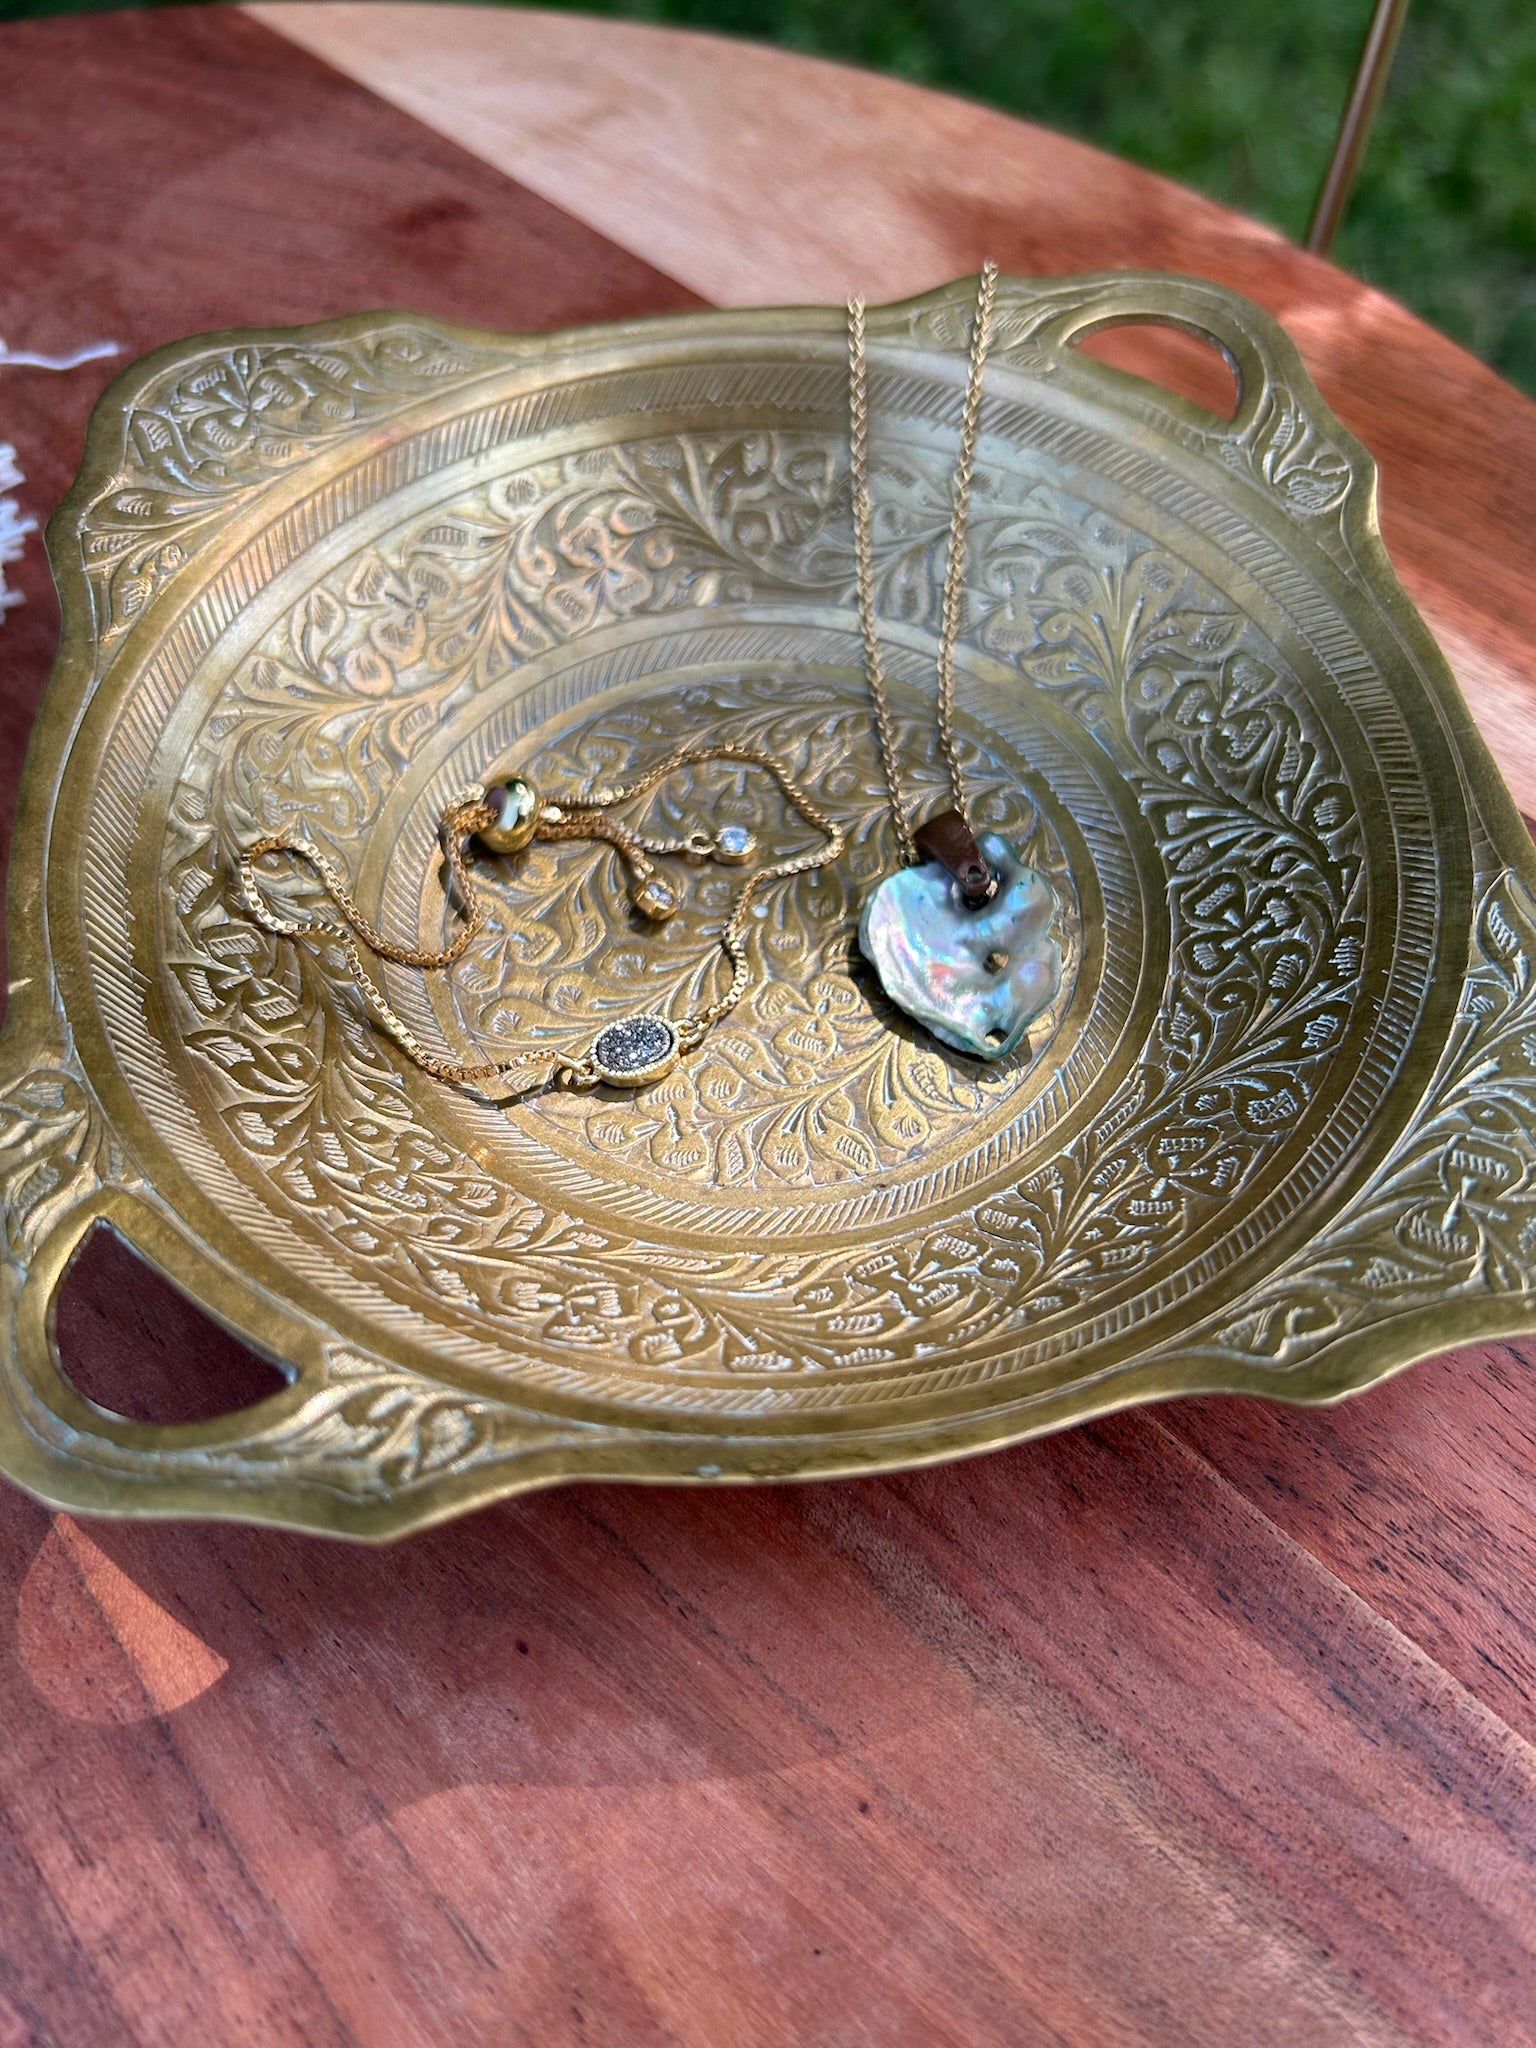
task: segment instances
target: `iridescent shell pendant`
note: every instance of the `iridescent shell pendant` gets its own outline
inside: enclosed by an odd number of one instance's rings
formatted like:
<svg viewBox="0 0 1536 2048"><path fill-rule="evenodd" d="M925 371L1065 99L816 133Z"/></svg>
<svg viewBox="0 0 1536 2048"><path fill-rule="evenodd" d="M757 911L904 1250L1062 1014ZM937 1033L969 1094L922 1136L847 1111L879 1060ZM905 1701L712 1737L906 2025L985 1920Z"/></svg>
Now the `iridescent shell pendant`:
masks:
<svg viewBox="0 0 1536 2048"><path fill-rule="evenodd" d="M1063 953L1053 931L1061 906L1051 883L996 834L986 834L978 845L998 885L989 902L968 908L959 878L935 858L884 877L865 902L860 923L859 944L890 1000L946 1046L990 1062L1010 1056L1061 991Z"/></svg>

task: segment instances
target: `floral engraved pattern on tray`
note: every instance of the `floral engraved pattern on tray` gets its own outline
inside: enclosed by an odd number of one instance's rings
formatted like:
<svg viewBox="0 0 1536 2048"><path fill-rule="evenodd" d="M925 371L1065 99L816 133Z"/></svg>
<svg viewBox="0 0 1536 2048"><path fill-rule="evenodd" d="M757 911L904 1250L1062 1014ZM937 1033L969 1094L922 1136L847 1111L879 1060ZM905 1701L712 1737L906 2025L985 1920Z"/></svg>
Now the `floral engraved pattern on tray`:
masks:
<svg viewBox="0 0 1536 2048"><path fill-rule="evenodd" d="M428 327L392 324L376 333L336 338L321 346L287 338L233 345L178 364L144 389L127 415L121 471L90 508L85 565L97 592L102 638L111 641L127 629L164 581L182 567L236 498L249 494L375 417L396 413L412 393L425 393L468 374L487 356Z"/></svg>
<svg viewBox="0 0 1536 2048"><path fill-rule="evenodd" d="M1026 1316L1072 1306L1181 1241L1212 1205L1234 1197L1302 1117L1321 1072L1342 1041L1357 994L1366 941L1358 806L1337 753L1295 689L1239 618L1164 553L1098 516L1071 523L1046 516L1018 526L988 557L993 604L980 624L982 643L1010 652L1024 675L1102 733L1153 825L1168 875L1174 959L1165 1001L1146 1049L1111 1115L977 1218L991 1234L1015 1247L1019 1279L1035 1283L1019 1305Z"/></svg>
<svg viewBox="0 0 1536 2048"><path fill-rule="evenodd" d="M838 474L821 447L766 435L755 444L665 442L563 460L440 508L314 585L249 660L215 712L176 813L187 834L167 875L185 939L173 964L190 1009L182 1031L243 1151L341 1247L476 1315L507 1319L568 1352L626 1350L636 1365L760 1371L885 1363L921 1324L925 1345L1000 1338L1133 1285L1283 1150L1346 1030L1364 952L1358 819L1347 776L1294 681L1249 624L1166 548L1041 484L1018 498L979 478L974 521L985 577L971 595L967 640L1096 737L1130 785L1162 851L1174 966L1154 1035L1116 1095L1089 1127L893 1258L719 1252L680 1258L581 1219L461 1157L420 1115L393 1057L356 1013L341 963L276 949L229 911L221 846L296 819L353 858L423 736L542 656L617 618L667 618L792 590L847 595ZM850 973L850 931L861 887L883 868L879 764L856 743L863 707L836 697L785 712L782 687L699 692L696 714L769 736L804 772L813 757L857 848L848 881L780 891L758 940L770 964L740 1016L674 1077L631 1103L586 1096L549 1100L540 1114L584 1131L593 1155L684 1186L838 1187L914 1158L979 1115L983 1083L970 1068L894 1031ZM540 874L514 872L453 986L471 1041L563 1036L656 995L641 943L620 920L602 852L539 849ZM937 470L908 455L883 477L882 603L916 627L932 624L946 509ZM568 732L571 777L602 779L657 744L644 708ZM1032 856L1067 882L1060 845L997 761L975 760L980 816L1023 832ZM698 887L695 929L656 951L698 978L722 885ZM775 943L814 966L791 982L771 971ZM697 822L685 785L670 794L672 829ZM764 830L741 786L720 794Z"/></svg>
<svg viewBox="0 0 1536 2048"><path fill-rule="evenodd" d="M1260 1351L1290 1370L1353 1327L1376 1318L1385 1299L1401 1314L1441 1310L1454 1298L1492 1291L1529 1298L1536 1293L1536 901L1524 880L1505 870L1488 882L1480 910L1477 947L1458 1036L1412 1123L1365 1198L1354 1203L1304 1256L1271 1275L1220 1334L1221 1347L1240 1353Z"/></svg>
<svg viewBox="0 0 1536 2048"><path fill-rule="evenodd" d="M247 667L207 732L211 742L238 735L227 800L232 823L243 814L270 830L294 815L314 813L321 828L338 837L364 829L417 745L461 700L506 683L522 665L598 626L747 599L763 588L820 589L835 598L851 575L851 549L839 546L832 466L822 443L761 438L762 446L723 441L705 451L675 440L565 459L497 480L465 502L451 502L310 590Z"/></svg>

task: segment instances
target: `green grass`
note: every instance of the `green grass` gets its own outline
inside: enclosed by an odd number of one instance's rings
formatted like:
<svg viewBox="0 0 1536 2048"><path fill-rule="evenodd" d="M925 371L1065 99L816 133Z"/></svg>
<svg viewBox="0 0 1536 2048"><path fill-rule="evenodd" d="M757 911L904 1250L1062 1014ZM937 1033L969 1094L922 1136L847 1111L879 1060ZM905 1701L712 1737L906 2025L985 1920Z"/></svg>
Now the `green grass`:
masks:
<svg viewBox="0 0 1536 2048"><path fill-rule="evenodd" d="M1368 19L1370 0L617 0L586 0L590 8L761 37L960 91L1086 139L1197 187L1296 236L1303 235ZM1414 0L1371 148L1335 252L1337 260L1402 299L1532 392L1536 392L1536 7L1531 0Z"/></svg>
<svg viewBox="0 0 1536 2048"><path fill-rule="evenodd" d="M1299 237L1303 233L1367 20L1370 0L583 0L587 10L741 34L871 66L977 98L1081 137L1177 178ZM1382 111L1335 258L1401 299L1536 395L1536 5L1530 0L1414 0ZM78 0L0 0L0 18L73 9Z"/></svg>

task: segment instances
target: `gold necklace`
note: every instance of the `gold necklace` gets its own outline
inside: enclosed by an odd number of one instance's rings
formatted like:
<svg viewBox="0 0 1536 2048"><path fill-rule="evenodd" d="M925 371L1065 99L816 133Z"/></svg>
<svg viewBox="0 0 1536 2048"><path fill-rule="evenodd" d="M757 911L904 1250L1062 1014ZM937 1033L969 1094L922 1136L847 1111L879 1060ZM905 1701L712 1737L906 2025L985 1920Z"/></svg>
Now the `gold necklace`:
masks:
<svg viewBox="0 0 1536 2048"><path fill-rule="evenodd" d="M471 1087L543 1065L568 1084L638 1088L661 1078L740 1002L750 980L743 934L753 896L770 882L821 868L840 857L846 834L803 791L777 756L749 744L723 742L677 748L636 781L550 801L526 778L512 773L494 785L471 785L452 800L439 820L439 835L466 921L441 949L415 949L390 939L363 915L340 868L307 836L276 834L258 840L240 854L237 879L246 906L261 925L281 937L322 936L339 941L366 1001L382 1027L419 1067L441 1080ZM423 970L445 969L459 958L484 926L486 905L470 871L468 848L473 839L491 854L518 855L537 841L602 840L615 847L630 868L634 907L655 924L669 919L680 906L677 891L657 874L651 855L669 855L736 866L749 864L757 850L754 834L737 824L672 840L643 836L609 813L616 807L642 800L673 772L715 760L760 766L775 780L788 802L826 839L822 848L753 870L740 887L718 942L733 971L723 995L677 1020L646 1011L608 1024L582 1053L532 1047L493 1061L461 1062L428 1050L398 1014L369 970L358 941L385 960ZM263 894L256 862L283 853L310 868L341 917L290 917L274 909Z"/></svg>
<svg viewBox="0 0 1536 2048"><path fill-rule="evenodd" d="M859 942L891 1000L948 1046L988 1061L1011 1055L1060 990L1063 957L1053 932L1060 904L1050 883L997 833L978 841L969 819L964 776L954 733L955 651L964 603L968 518L998 271L990 261L981 272L971 336L941 604L938 659L937 736L950 783L951 807L913 830L901 784L896 739L877 633L872 504L870 486L868 373L863 299L848 302L850 456L858 605L865 666L902 868L879 883L862 908Z"/></svg>

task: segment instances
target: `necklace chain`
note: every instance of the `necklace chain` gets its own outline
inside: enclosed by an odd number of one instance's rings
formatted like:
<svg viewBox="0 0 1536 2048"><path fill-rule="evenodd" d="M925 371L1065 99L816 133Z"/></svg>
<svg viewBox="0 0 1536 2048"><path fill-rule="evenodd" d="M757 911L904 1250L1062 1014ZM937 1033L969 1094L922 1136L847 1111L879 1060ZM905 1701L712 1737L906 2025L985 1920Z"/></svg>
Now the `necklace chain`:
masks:
<svg viewBox="0 0 1536 2048"><path fill-rule="evenodd" d="M364 916L340 867L307 836L276 834L262 838L240 853L237 881L248 910L267 929L281 936L320 935L339 941L364 997L383 1028L419 1067L439 1079L470 1087L540 1065L555 1067L560 1077L581 1086L602 1077L592 1055L570 1055L551 1048L530 1048L492 1061L461 1063L428 1050L397 1012L367 966L362 947L393 963L424 970L444 969L459 959L485 925L486 906L465 853L469 839L494 827L498 814L479 784L453 798L438 826L453 887L466 916L450 943L439 949L414 949L390 938ZM767 884L826 866L840 857L846 843L844 830L807 795L778 756L744 742L678 746L635 781L540 805L534 838L604 840L619 850L643 889L654 875L649 854L708 858L708 837L697 833L680 840L644 837L608 814L614 807L641 800L678 769L720 760L761 767L773 777L789 804L825 838L823 846L753 870L739 888L719 941L733 972L723 994L674 1023L678 1051L691 1051L739 1003L750 981L744 934L752 900ZM340 917L293 918L276 911L264 895L254 863L277 853L290 855L315 874Z"/></svg>
<svg viewBox="0 0 1536 2048"><path fill-rule="evenodd" d="M850 454L859 619L866 671L895 831L904 864L917 859L913 830L902 788L887 682L880 653L877 630L868 444L869 410L864 300L855 297L848 302ZM940 750L948 771L954 810L967 816L964 776L954 736L954 655L963 609L969 510L985 368L990 345L998 266L989 261L981 272L971 336L958 461L954 472L946 567L942 597L938 662L937 730Z"/></svg>

